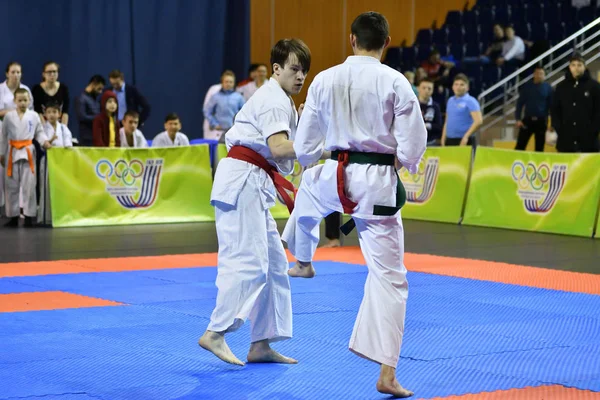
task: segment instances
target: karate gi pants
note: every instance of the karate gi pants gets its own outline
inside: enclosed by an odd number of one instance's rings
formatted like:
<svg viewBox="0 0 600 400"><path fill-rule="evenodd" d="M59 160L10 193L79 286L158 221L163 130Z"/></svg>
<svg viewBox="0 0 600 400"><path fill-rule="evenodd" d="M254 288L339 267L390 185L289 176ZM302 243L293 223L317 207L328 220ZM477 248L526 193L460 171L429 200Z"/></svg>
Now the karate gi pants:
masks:
<svg viewBox="0 0 600 400"><path fill-rule="evenodd" d="M24 215L28 217L36 217L37 213L36 188L36 175L31 170L28 160L23 160L13 161L12 176L5 175L5 191L6 213L8 218L19 217L20 213L20 205L22 205Z"/></svg>
<svg viewBox="0 0 600 400"><path fill-rule="evenodd" d="M359 239L360 246L368 267L368 273L364 289L364 294L349 344L349 349L356 354L369 360L396 368L399 359L403 336L408 288L406 269L403 263L404 251L404 237L401 217L399 212L394 216L379 220L354 218ZM319 241L319 226L322 218L334 211L323 206L321 201L312 192L310 185L305 184L306 172L295 200L295 208L288 221L282 236L292 254L300 261L311 262Z"/></svg>
<svg viewBox="0 0 600 400"><path fill-rule="evenodd" d="M235 207L215 201L216 227L219 245L218 258L218 272L216 283L218 290L216 306L212 314L208 330L218 332L231 332L237 330L248 318L251 322L251 343L266 340L273 342L292 338L292 313L290 281L287 273L289 265L276 223L269 210L264 208L259 195L260 189L255 174L251 173L240 193Z"/></svg>

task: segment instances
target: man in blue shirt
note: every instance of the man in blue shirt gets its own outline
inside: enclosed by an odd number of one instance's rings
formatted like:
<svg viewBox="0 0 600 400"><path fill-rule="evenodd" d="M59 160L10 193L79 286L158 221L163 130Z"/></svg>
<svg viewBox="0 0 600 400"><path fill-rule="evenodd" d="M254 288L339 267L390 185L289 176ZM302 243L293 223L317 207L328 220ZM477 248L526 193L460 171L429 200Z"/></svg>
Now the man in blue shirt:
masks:
<svg viewBox="0 0 600 400"><path fill-rule="evenodd" d="M446 121L443 128L442 135L442 146L459 146L473 145L474 141L472 136L482 124L482 116L479 103L476 99L468 94L469 86L469 80L465 74L457 74L454 79L452 88L455 95L448 100L446 111Z"/></svg>
<svg viewBox="0 0 600 400"><path fill-rule="evenodd" d="M536 66L533 76L533 81L525 85L521 91L517 104L515 116L517 122L516 125L519 129L518 137L515 150L525 150L532 134L535 134L535 152L543 152L545 140L545 133L547 129L548 117L551 108L552 100L552 86L545 81L545 69L541 66Z"/></svg>
<svg viewBox="0 0 600 400"><path fill-rule="evenodd" d="M223 137L225 133L233 126L236 114L240 111L245 102L243 96L239 93L235 91L235 76L232 71L226 70L221 77L221 83L222 87L220 91L214 94L204 108L204 116L209 122L210 129L223 132L218 137Z"/></svg>

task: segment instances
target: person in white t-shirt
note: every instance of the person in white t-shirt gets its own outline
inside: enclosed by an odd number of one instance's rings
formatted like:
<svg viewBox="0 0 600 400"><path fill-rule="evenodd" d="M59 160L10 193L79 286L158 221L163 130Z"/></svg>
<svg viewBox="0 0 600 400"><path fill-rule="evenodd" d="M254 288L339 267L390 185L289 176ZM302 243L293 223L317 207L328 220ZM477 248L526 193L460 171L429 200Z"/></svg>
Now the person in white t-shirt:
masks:
<svg viewBox="0 0 600 400"><path fill-rule="evenodd" d="M140 119L137 111L129 110L124 114L123 125L120 129L119 133L120 135L120 143L121 147L130 148L148 148L148 143L143 134L138 128Z"/></svg>
<svg viewBox="0 0 600 400"><path fill-rule="evenodd" d="M190 145L188 137L184 133L179 132L182 126L178 115L174 113L169 113L165 119L165 131L157 135L152 142L152 147L163 147L186 146Z"/></svg>

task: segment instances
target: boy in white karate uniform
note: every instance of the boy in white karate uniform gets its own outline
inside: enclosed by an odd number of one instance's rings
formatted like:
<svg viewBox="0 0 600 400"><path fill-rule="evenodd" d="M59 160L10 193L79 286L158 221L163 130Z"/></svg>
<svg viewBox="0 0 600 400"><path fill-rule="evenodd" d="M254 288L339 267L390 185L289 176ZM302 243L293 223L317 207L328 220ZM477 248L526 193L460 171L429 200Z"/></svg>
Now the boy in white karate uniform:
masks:
<svg viewBox="0 0 600 400"><path fill-rule="evenodd" d="M376 387L380 392L406 398L413 394L398 383L395 376L402 341L408 288L403 260L404 252L403 228L399 211L405 200L405 193L394 166L400 164L414 173L425 151L427 132L421 113L419 101L406 78L400 73L380 63L384 48L390 43L388 22L381 14L370 12L359 15L352 24L350 39L354 53L344 63L322 72L316 76L310 87L294 145L300 164L306 166L315 163L326 149L332 152L331 159L304 172L293 210L282 237L299 263L289 271L290 276L310 278L316 274L311 262L319 240L319 225L322 218L335 211L353 215L349 229L354 223L358 231L359 241L368 269L363 299L349 344L349 349L358 355L382 365Z"/></svg>
<svg viewBox="0 0 600 400"><path fill-rule="evenodd" d="M136 111L130 110L124 114L122 125L119 132L121 147L130 148L147 148L148 144L142 132L137 129L139 125L139 115Z"/></svg>
<svg viewBox="0 0 600 400"><path fill-rule="evenodd" d="M35 138L46 150L52 147L46 136L38 114L28 109L31 101L29 92L25 89L20 88L15 91L15 102L17 109L8 112L4 117L2 133L0 140L0 162L6 169L5 182L6 212L10 220L5 226L17 227L20 212L19 207L19 196L21 189L23 196L23 207L25 218L25 226L33 226L33 218L37 215L35 158L35 148L32 142Z"/></svg>
<svg viewBox="0 0 600 400"><path fill-rule="evenodd" d="M270 343L292 338L292 310L287 258L274 219L268 209L275 205L278 192L291 210L294 204L286 191L295 189L280 173L287 175L293 171L295 155L292 140L295 134L298 116L291 96L300 92L310 65L310 51L304 43L295 39L285 39L276 43L271 52L272 77L249 100L236 115L233 127L225 134L228 156L220 161L215 174L210 203L215 207L216 227L219 245L216 307L212 313L209 326L199 342L200 346L213 353L222 360L233 364L244 365L231 351L224 339L226 333L235 331L249 318L251 322L251 344L247 358L248 362L296 363L296 360L283 356L270 347Z"/></svg>
<svg viewBox="0 0 600 400"><path fill-rule="evenodd" d="M178 114L172 113L166 116L164 126L166 130L157 135L152 142L152 147L163 147L186 146L190 145L188 137L179 131L182 127Z"/></svg>
<svg viewBox="0 0 600 400"><path fill-rule="evenodd" d="M46 121L43 126L46 136L53 147L73 147L72 134L66 125L60 122L61 116L61 105L57 103L48 103L45 108L44 115ZM37 216L37 220L38 224L46 225L50 225L52 220L51 218L50 195L47 162L47 155L44 155L40 163L38 179L40 197L39 202L39 208Z"/></svg>

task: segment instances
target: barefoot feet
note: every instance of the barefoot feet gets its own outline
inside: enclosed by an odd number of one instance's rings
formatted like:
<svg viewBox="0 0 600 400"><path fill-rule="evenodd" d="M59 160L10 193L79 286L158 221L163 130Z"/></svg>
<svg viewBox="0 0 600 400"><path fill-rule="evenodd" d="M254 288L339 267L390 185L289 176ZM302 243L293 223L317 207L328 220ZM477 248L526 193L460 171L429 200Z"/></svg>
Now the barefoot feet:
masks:
<svg viewBox="0 0 600 400"><path fill-rule="evenodd" d="M313 278L316 273L314 268L311 262L303 262L297 261L296 265L292 268L288 270L288 274L290 277Z"/></svg>
<svg viewBox="0 0 600 400"><path fill-rule="evenodd" d="M299 362L297 360L284 356L272 349L266 340L253 343L251 345L247 358L248 363L273 363L292 364L296 364Z"/></svg>
<svg viewBox="0 0 600 400"><path fill-rule="evenodd" d="M245 364L234 355L225 341L224 334L219 333L210 331L206 331L200 339L198 343L202 348L209 351L222 360L228 363L236 365L244 366Z"/></svg>
<svg viewBox="0 0 600 400"><path fill-rule="evenodd" d="M376 385L377 390L381 393L391 395L397 398L404 398L411 397L414 393L402 387L397 380L395 374L395 369L389 366L383 365L381 367L381 373L378 381Z"/></svg>

